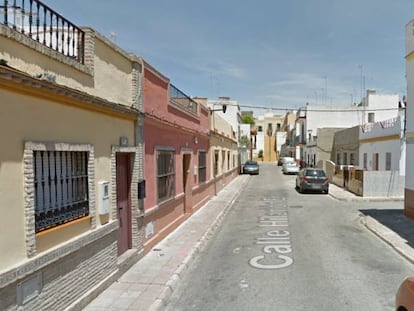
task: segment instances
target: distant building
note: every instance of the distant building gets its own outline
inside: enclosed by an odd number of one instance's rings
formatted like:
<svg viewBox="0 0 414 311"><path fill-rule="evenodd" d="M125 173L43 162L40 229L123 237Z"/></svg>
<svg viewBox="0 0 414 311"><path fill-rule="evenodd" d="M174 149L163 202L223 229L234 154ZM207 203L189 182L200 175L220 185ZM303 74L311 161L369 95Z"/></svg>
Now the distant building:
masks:
<svg viewBox="0 0 414 311"><path fill-rule="evenodd" d="M263 161L266 162L274 162L278 160L279 155L278 153L276 140L277 136L276 133L280 132L282 128L282 124L284 120L284 116L280 115L275 115L271 113L266 114L255 118L255 127L257 131L256 142L256 148L253 152L253 157L255 158L259 157L260 150L262 151Z"/></svg>
<svg viewBox="0 0 414 311"><path fill-rule="evenodd" d="M399 112L399 95L379 95L373 90L368 90L366 96L363 100L362 104L357 106L356 105L339 107L335 106L318 106L308 105L298 110L296 122L294 145L296 148L296 157L304 166L309 165L307 157L308 153L306 150L307 146L313 146L318 138L318 128L346 128L358 125L362 125L397 117ZM315 158L316 164L319 159Z"/></svg>

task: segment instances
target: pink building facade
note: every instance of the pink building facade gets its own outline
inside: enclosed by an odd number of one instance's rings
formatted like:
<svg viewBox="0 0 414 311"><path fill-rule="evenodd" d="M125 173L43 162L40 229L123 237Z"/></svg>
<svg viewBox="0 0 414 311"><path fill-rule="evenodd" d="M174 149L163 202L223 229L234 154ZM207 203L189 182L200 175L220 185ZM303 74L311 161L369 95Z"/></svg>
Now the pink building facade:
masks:
<svg viewBox="0 0 414 311"><path fill-rule="evenodd" d="M145 253L147 252L171 232L195 211L207 202L214 193L214 182L210 176L209 125L210 112L206 106L196 102L173 86L168 79L150 65L145 62L144 67L144 109L145 113L144 130L145 151L144 160L144 174L146 182L146 192L142 233Z"/></svg>

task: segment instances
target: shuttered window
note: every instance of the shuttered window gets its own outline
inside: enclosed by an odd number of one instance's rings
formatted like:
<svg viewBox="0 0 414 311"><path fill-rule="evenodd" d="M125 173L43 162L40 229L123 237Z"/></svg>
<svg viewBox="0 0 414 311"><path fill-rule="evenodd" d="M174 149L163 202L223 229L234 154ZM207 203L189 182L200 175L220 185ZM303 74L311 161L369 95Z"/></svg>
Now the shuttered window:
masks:
<svg viewBox="0 0 414 311"><path fill-rule="evenodd" d="M38 232L89 215L88 171L88 152L80 151L34 151L35 211L35 231Z"/></svg>
<svg viewBox="0 0 414 311"><path fill-rule="evenodd" d="M157 153L157 185L158 201L162 201L174 197L175 193L175 172L174 155L174 151L166 150L158 150Z"/></svg>
<svg viewBox="0 0 414 311"><path fill-rule="evenodd" d="M206 181L206 152L204 151L199 151L199 167L198 171L199 177L199 183L202 183Z"/></svg>

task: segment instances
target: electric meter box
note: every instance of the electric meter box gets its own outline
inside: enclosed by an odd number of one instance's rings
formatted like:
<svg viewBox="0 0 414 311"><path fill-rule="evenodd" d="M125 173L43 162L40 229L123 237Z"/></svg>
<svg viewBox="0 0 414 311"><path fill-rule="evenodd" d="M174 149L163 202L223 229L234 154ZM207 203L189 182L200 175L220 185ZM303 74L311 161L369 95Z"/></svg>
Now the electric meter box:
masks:
<svg viewBox="0 0 414 311"><path fill-rule="evenodd" d="M109 192L109 182L107 181L99 181L98 184L98 211L99 215L105 215L109 214L110 199Z"/></svg>

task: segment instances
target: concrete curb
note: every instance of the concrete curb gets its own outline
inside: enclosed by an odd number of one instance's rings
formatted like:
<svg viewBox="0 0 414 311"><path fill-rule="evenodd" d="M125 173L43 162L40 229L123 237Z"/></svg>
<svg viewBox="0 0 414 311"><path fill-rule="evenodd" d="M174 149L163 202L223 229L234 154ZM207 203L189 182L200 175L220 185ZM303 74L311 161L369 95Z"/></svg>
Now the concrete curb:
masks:
<svg viewBox="0 0 414 311"><path fill-rule="evenodd" d="M229 211L231 206L232 206L243 188L248 179L245 179L239 188L235 193L231 199L222 210L199 240L190 251L181 264L177 269L169 280L165 283L165 288L160 295L149 308L148 310L153 311L157 311L164 307L168 303L169 299L173 292L177 287L178 283L181 279L189 266L194 259L196 254L202 250L205 247L210 236L213 235L216 230L220 225L222 221ZM221 190L225 192L225 189Z"/></svg>
<svg viewBox="0 0 414 311"><path fill-rule="evenodd" d="M357 197L359 196L353 197L343 197L339 195L333 194L329 191L329 195L333 198L339 201L348 202L382 202L386 201L391 202L397 202L404 201L404 198L396 197L377 197L379 198L373 197Z"/></svg>
<svg viewBox="0 0 414 311"><path fill-rule="evenodd" d="M414 264L414 249L408 245L406 240L402 238L396 233L380 223L376 220L370 216L362 216L361 223L368 229L389 245L397 252L410 262Z"/></svg>

